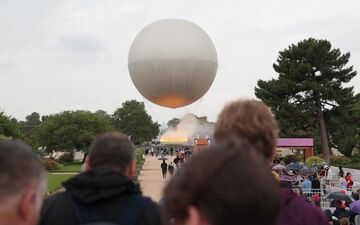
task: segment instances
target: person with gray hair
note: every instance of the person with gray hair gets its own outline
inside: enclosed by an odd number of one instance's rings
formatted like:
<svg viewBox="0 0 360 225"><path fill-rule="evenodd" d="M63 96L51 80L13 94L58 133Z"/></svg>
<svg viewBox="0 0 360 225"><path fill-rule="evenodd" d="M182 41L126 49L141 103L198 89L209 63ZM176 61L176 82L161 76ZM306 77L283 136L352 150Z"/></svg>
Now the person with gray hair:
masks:
<svg viewBox="0 0 360 225"><path fill-rule="evenodd" d="M0 141L0 225L33 225L37 224L40 210L41 208L43 196L45 192L45 171L39 159L32 151L30 147L18 141Z"/></svg>
<svg viewBox="0 0 360 225"><path fill-rule="evenodd" d="M132 180L136 170L135 163L135 147L126 135L118 132L112 132L98 135L91 145L89 154L85 161L85 171L75 176L62 184L67 191L58 193L46 199L41 214L40 225L67 225L90 224L115 224L138 225L159 225L161 222L158 205L148 198L143 197L139 189Z"/></svg>

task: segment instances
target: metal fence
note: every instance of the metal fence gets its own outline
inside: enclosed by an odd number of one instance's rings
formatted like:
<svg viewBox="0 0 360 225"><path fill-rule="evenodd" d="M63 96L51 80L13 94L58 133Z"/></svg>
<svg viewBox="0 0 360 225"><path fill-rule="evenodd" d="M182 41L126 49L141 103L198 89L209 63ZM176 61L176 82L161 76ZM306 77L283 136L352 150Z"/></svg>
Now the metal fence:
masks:
<svg viewBox="0 0 360 225"><path fill-rule="evenodd" d="M320 189L313 189L309 192L304 191L300 183L300 186L293 184L292 188L294 192L305 197L306 198L310 201L312 201L312 197L317 194L319 196L320 204L321 208L326 209L326 208L335 207L330 205L333 200L326 197L330 194L330 193L343 190L340 187L339 177L338 176L334 176L332 177L324 177L320 178ZM352 190L344 190L347 195L351 196L351 192ZM356 189L360 189L360 183L355 183L355 185L357 185Z"/></svg>

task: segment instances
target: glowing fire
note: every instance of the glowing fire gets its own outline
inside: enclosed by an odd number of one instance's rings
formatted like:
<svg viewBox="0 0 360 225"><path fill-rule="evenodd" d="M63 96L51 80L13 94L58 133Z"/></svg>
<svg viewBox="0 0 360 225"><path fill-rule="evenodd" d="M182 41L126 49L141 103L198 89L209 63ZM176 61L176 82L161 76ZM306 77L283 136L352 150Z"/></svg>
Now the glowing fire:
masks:
<svg viewBox="0 0 360 225"><path fill-rule="evenodd" d="M188 141L187 137L161 137L160 139L160 143L181 143L188 142Z"/></svg>

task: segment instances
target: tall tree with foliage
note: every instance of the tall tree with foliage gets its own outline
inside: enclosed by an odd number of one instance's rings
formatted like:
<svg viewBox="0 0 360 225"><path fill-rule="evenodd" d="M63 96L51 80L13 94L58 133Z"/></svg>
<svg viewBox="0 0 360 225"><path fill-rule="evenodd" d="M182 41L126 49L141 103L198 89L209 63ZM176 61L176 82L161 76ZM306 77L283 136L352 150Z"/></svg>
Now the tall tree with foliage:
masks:
<svg viewBox="0 0 360 225"><path fill-rule="evenodd" d="M22 137L21 136L21 133L19 128L17 124L15 119L8 116L3 112L0 111L0 133L1 139L18 138Z"/></svg>
<svg viewBox="0 0 360 225"><path fill-rule="evenodd" d="M26 115L25 121L21 121L18 123L20 128L25 142L31 145L33 145L33 140L32 142L31 137L33 133L40 124L41 122L40 118L40 114L36 112L34 112L27 116Z"/></svg>
<svg viewBox="0 0 360 225"><path fill-rule="evenodd" d="M140 144L144 142L149 141L154 138L159 134L159 125L157 122L153 122L151 116L146 112L145 107L143 102L139 102L135 100L131 100L123 103L121 108L117 109L112 116L115 128L124 133L128 135L135 144Z"/></svg>
<svg viewBox="0 0 360 225"><path fill-rule="evenodd" d="M54 151L61 151L82 150L86 152L95 136L102 133L114 130L110 120L98 114L87 111L66 111L61 113L47 116L45 121L41 123L34 133L32 138L36 140L37 146L46 148L47 153L51 153Z"/></svg>
<svg viewBox="0 0 360 225"><path fill-rule="evenodd" d="M311 133L312 130L317 129L319 133L323 155L326 162L329 162L329 147L328 136L324 114L341 106L346 107L354 103L353 87L343 87L343 83L348 83L356 74L352 66L347 66L350 57L350 53L342 54L339 49L334 49L329 41L325 40L318 40L310 38L291 45L285 50L280 52L276 63L273 64L273 68L279 74L278 78L267 81L259 80L255 89L255 95L271 107L278 121L283 134L300 133L306 134Z"/></svg>
<svg viewBox="0 0 360 225"><path fill-rule="evenodd" d="M354 105L346 108L346 106L342 107L338 107L333 110L329 113L325 115L325 119L326 118L328 122L329 132L329 137L333 146L337 149L343 154L347 156L351 156L353 149L359 147L360 141L360 106L359 108L360 101L360 97L359 93L356 97L356 101Z"/></svg>

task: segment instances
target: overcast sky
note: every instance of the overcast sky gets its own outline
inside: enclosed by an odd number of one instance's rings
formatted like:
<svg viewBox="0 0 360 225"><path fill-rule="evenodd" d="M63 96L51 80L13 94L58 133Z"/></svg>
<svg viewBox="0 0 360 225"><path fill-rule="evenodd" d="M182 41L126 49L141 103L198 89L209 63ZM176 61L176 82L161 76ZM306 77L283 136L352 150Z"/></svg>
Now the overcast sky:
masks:
<svg viewBox="0 0 360 225"><path fill-rule="evenodd" d="M358 72L360 68L360 1L356 0L337 1L323 0L310 1L272 0L257 1L223 0L189 0L185 1L175 0L44 0L0 0L0 108L7 114L21 120L27 115L35 111L43 115L78 109L95 111L101 109L111 113L126 100L133 99L144 101L133 85L127 69L127 57L132 42L138 32L151 22L166 18L178 18L191 21L199 25L209 34L215 45L218 54L219 66L214 83L203 99L187 107L176 109L169 109L157 106L145 100L146 108L153 118L161 123L190 112L202 116L208 116L213 122L226 102L242 97L254 98L254 88L258 79L266 80L277 77L272 67L280 50L305 38L311 37L327 39L343 52L351 51L350 63ZM356 93L360 93L360 74L352 82Z"/></svg>

